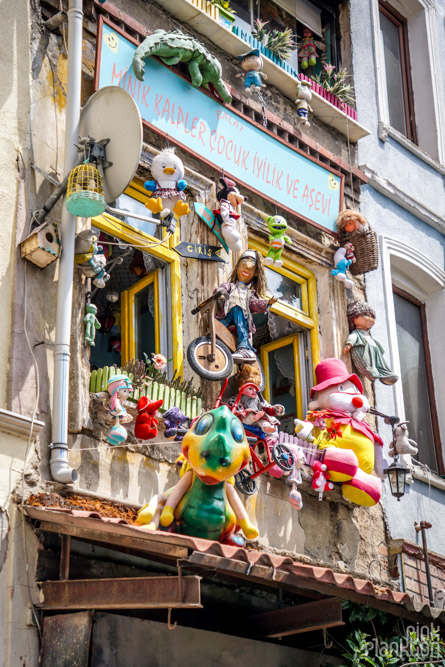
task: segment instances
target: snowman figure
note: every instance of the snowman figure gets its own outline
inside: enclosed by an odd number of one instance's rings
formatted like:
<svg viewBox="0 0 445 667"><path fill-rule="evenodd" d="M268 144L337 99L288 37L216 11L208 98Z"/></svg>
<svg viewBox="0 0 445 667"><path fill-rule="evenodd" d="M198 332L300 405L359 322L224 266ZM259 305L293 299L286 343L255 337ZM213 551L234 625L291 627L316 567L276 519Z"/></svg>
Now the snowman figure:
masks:
<svg viewBox="0 0 445 667"><path fill-rule="evenodd" d="M146 202L146 206L154 214L160 213L162 219L167 218L170 214L174 214L178 218L191 212L186 200L184 191L188 184L184 178L184 167L182 162L175 152L174 148L167 148L162 151L153 159L151 169L152 176L156 180L144 182L144 187L150 194L150 199Z"/></svg>

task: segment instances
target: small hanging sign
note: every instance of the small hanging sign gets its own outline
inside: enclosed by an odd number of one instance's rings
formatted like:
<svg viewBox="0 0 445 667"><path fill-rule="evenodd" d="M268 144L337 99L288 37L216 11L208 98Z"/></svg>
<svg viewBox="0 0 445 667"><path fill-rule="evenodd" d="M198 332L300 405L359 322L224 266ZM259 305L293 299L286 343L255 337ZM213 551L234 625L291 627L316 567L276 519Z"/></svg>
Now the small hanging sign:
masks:
<svg viewBox="0 0 445 667"><path fill-rule="evenodd" d="M173 248L183 257L200 259L204 260L221 262L225 263L225 261L217 254L223 249L217 246L201 245L203 244L182 242Z"/></svg>

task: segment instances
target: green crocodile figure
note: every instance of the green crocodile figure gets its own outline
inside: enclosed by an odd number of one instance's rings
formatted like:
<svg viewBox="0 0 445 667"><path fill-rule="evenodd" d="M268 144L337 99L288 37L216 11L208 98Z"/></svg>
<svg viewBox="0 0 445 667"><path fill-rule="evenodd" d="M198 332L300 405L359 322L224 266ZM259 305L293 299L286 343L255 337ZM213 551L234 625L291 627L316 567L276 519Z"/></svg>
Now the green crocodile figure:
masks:
<svg viewBox="0 0 445 667"><path fill-rule="evenodd" d="M270 248L264 262L266 266L272 265L276 267L280 267L284 264L280 257L286 241L289 244L293 243L290 238L284 233L288 227L286 219L278 214L267 218L266 221L270 232L269 239Z"/></svg>
<svg viewBox="0 0 445 667"><path fill-rule="evenodd" d="M180 62L187 63L191 79L191 85L197 88L201 85L210 90L210 83L225 103L230 103L232 98L228 89L222 80L222 70L220 62L198 41L191 36L176 30L168 32L162 29L155 31L143 41L136 51L133 58L133 69L137 79L144 80L144 59L149 56L157 56L164 63L168 65L175 65Z"/></svg>
<svg viewBox="0 0 445 667"><path fill-rule="evenodd" d="M223 405L201 416L183 438L182 449L184 462L179 482L166 493L157 495L139 511L137 523L151 530L157 529L159 524L166 528L176 520L179 533L196 537L214 540L230 544L244 545L244 538L240 535L235 534L240 528L249 540L258 537L258 530L249 520L245 509L233 486L233 476L246 466L250 458L250 450L242 423L230 410L227 406Z"/></svg>

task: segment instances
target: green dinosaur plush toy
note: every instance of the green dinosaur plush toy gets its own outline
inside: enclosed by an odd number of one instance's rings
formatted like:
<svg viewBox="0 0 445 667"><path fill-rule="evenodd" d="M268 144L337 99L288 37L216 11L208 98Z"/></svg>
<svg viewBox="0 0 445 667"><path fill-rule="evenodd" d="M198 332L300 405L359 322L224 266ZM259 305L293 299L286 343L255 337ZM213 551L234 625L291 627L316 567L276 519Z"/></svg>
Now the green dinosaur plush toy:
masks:
<svg viewBox="0 0 445 667"><path fill-rule="evenodd" d="M281 255L285 242L291 244L292 242L290 238L284 233L288 227L286 219L279 215L267 217L266 221L270 232L269 239L270 248L264 262L266 266L272 265L276 267L280 267L284 264L281 259Z"/></svg>

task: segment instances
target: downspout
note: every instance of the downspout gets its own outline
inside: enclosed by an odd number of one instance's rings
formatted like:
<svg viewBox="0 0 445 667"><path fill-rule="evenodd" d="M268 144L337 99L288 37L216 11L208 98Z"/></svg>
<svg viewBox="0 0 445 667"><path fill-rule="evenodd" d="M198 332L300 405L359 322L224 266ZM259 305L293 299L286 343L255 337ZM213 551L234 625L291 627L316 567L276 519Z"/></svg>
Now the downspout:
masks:
<svg viewBox="0 0 445 667"><path fill-rule="evenodd" d="M61 229L62 251L59 267L56 326L56 337L54 359L54 385L52 427L52 442L49 446L51 450L50 463L51 476L55 481L67 484L75 482L78 477L77 471L68 465L68 406L71 320L76 220L75 216L69 214L63 202L61 220ZM82 33L83 21L82 0L69 0L68 21L68 62L64 170L65 177L77 162L78 154L75 145L78 140L78 134L80 111L82 59Z"/></svg>

